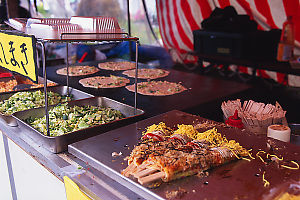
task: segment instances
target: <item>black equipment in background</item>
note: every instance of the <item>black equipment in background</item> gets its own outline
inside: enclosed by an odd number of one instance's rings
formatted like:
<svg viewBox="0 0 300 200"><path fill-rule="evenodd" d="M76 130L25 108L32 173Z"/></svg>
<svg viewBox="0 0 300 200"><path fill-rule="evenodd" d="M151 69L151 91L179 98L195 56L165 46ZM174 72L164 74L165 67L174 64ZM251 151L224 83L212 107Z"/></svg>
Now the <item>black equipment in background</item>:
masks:
<svg viewBox="0 0 300 200"><path fill-rule="evenodd" d="M193 31L194 43L194 51L198 54L223 56L235 58L245 59L268 60L272 60L276 59L278 42L280 41L281 30L275 29L268 31L257 30L257 23L247 15L238 15L234 7L230 6L223 9L217 8L211 13L209 18L203 20L201 24L203 29Z"/></svg>

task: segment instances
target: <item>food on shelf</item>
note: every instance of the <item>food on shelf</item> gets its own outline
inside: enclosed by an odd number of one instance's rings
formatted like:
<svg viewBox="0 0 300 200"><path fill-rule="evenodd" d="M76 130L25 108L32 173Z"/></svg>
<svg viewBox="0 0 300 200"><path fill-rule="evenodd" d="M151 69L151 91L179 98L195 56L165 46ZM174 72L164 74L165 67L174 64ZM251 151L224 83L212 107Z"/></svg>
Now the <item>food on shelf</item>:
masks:
<svg viewBox="0 0 300 200"><path fill-rule="evenodd" d="M0 81L0 93L6 92L10 92L13 91L14 87L18 85L17 81L14 79L7 81ZM30 81L26 82L23 83L25 84L32 84L31 88L40 88L44 86L44 84L36 84ZM49 87L51 86L55 86L58 84L51 82L47 83L48 88Z"/></svg>
<svg viewBox="0 0 300 200"><path fill-rule="evenodd" d="M0 113L4 114L5 115L10 115L16 112L29 109L46 106L45 105L45 96L43 91L39 90L35 91L18 92L14 94L9 98L5 100L2 101L0 107ZM71 97L63 96L57 93L55 93L51 91L49 91L48 93L47 91L48 101L49 105L52 105L69 101L71 100Z"/></svg>
<svg viewBox="0 0 300 200"><path fill-rule="evenodd" d="M124 118L124 115L119 111L108 107L98 106L68 106L66 102L65 104L60 104L54 107L49 110L49 116L50 122L49 124L50 136L58 136L62 135L82 129L111 122L117 120ZM41 118L34 118L30 117L25 120L28 124L32 126L37 130L46 135L47 133L46 118L45 116Z"/></svg>
<svg viewBox="0 0 300 200"><path fill-rule="evenodd" d="M244 101L243 105L239 98L236 100L232 100L224 101L221 106L225 119L227 119L234 114L237 109L239 118L241 118L245 128L251 132L258 134L266 134L268 126L274 124L287 124L285 115L286 113L277 101L276 105L260 103L256 102L252 100Z"/></svg>
<svg viewBox="0 0 300 200"><path fill-rule="evenodd" d="M40 88L44 87L44 84L35 84L33 82L31 87L32 89L35 88ZM47 83L47 87L56 86L57 86L57 84L52 82L48 82L50 83Z"/></svg>
<svg viewBox="0 0 300 200"><path fill-rule="evenodd" d="M98 66L100 69L108 70L119 71L133 69L135 68L135 64L134 62L122 61L120 62L109 62L99 63Z"/></svg>
<svg viewBox="0 0 300 200"><path fill-rule="evenodd" d="M86 78L79 80L79 83L83 85L84 87L97 88L114 88L126 86L130 81L129 79L122 77L111 75L109 77L103 76L99 76Z"/></svg>
<svg viewBox="0 0 300 200"><path fill-rule="evenodd" d="M170 72L162 69L138 69L138 78L141 79L155 79L164 77L168 76ZM135 69L132 70L128 70L123 72L123 74L129 77L135 78Z"/></svg>
<svg viewBox="0 0 300 200"><path fill-rule="evenodd" d="M97 67L93 66L70 66L69 69L69 76L81 76L93 74L99 71L99 69ZM62 75L67 75L67 69L65 66L64 68L58 69L56 72L57 74Z"/></svg>
<svg viewBox="0 0 300 200"><path fill-rule="evenodd" d="M166 81L151 81L147 82L141 82L137 84L137 92L143 95L158 96L165 96L183 92L183 91L187 90L186 88L179 83L170 82ZM135 85L130 85L125 87L130 91L134 92L135 90Z"/></svg>
<svg viewBox="0 0 300 200"><path fill-rule="evenodd" d="M236 159L249 155L249 152L234 140L228 140L218 132L216 128L210 129L200 134L192 125L178 125L178 129L174 132L163 123L159 123L161 124L149 126L140 141L134 148L128 158L128 167L122 171L123 175L128 177L132 176L137 179L140 184L149 186L150 185L157 185L156 183L161 181L166 182L201 173L204 171L214 167L222 165Z"/></svg>

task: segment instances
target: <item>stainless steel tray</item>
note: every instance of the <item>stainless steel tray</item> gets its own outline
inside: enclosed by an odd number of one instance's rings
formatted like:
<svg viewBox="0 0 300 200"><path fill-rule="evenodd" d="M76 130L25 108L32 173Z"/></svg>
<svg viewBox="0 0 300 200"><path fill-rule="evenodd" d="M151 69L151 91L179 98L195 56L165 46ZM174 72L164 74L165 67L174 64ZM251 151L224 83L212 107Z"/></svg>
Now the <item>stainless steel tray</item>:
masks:
<svg viewBox="0 0 300 200"><path fill-rule="evenodd" d="M139 109L135 111L134 107L127 105L105 97L93 97L91 98L74 101L69 102L69 106L82 106L86 105L99 106L109 107L121 111L125 118L101 125L97 125L92 127L72 132L68 134L63 135L54 137L46 136L40 132L36 130L31 126L24 122L25 119L29 117L40 117L44 116L45 112L45 108L39 108L17 112L12 115L18 122L20 128L25 128L30 131L26 131L30 137L42 146L50 151L54 153L59 153L63 151L67 150L69 144L91 137L107 131L120 126L125 121L144 114L144 111ZM55 106L49 106L50 108Z"/></svg>
<svg viewBox="0 0 300 200"><path fill-rule="evenodd" d="M93 97L93 95L89 94L73 88L69 87L69 94L71 94L72 95L74 100L77 100L86 98ZM47 91L50 91L61 94L62 95L67 95L67 86L53 86L55 87L51 87L47 88ZM11 116L13 115L5 115L1 113L0 114L0 118L4 120L9 126L16 126L18 125L16 120ZM9 98L14 94L20 91L13 91L15 92L6 93L2 93L4 94L0 95L0 102ZM31 89L26 91L29 91L43 90L43 88L39 88L37 89Z"/></svg>

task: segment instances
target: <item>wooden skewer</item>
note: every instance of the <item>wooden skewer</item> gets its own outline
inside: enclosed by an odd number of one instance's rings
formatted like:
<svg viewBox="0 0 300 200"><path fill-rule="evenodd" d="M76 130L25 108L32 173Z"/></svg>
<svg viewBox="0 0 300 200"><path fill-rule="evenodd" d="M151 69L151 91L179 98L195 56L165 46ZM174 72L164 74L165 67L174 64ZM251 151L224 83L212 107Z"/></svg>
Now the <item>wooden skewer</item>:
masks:
<svg viewBox="0 0 300 200"><path fill-rule="evenodd" d="M269 109L268 105L269 104L265 105L261 113L264 115L268 113Z"/></svg>
<svg viewBox="0 0 300 200"><path fill-rule="evenodd" d="M256 114L259 108L259 103L253 101L253 103L251 107L249 112L254 115Z"/></svg>
<svg viewBox="0 0 300 200"><path fill-rule="evenodd" d="M223 105L226 103L223 102L221 106L221 108L226 119L228 118L228 117L225 106Z"/></svg>
<svg viewBox="0 0 300 200"><path fill-rule="evenodd" d="M136 173L136 172L138 168L139 167L135 165L136 167L132 170L131 171L130 175L131 173L131 175L135 173Z"/></svg>
<svg viewBox="0 0 300 200"><path fill-rule="evenodd" d="M239 110L239 117L242 118L243 123L247 126L254 126L265 127L271 124L276 123L282 123L285 117L286 111L284 111L280 104L277 101L275 105L262 103L253 101L253 100L244 101L242 105L240 99L236 99L238 100L230 101L224 101L221 106L223 112L226 119L234 114L235 110Z"/></svg>
<svg viewBox="0 0 300 200"><path fill-rule="evenodd" d="M245 107L245 112L249 112L249 107L251 103L251 100L250 100L248 101L247 102L247 103Z"/></svg>
<svg viewBox="0 0 300 200"><path fill-rule="evenodd" d="M258 115L262 115L262 112L264 109L265 104L264 103L260 103L259 106L258 110L256 114Z"/></svg>
<svg viewBox="0 0 300 200"><path fill-rule="evenodd" d="M129 176L136 167L136 165L132 162L129 166L122 171L122 174L127 177L129 177Z"/></svg>
<svg viewBox="0 0 300 200"><path fill-rule="evenodd" d="M274 106L270 104L270 109L269 114L272 114L275 110L275 106Z"/></svg>
<svg viewBox="0 0 300 200"><path fill-rule="evenodd" d="M249 101L248 111L251 115L252 107L253 107L255 102L252 100Z"/></svg>
<svg viewBox="0 0 300 200"><path fill-rule="evenodd" d="M143 185L150 183L157 180L161 179L165 177L165 173L161 171L144 177L138 179L138 182Z"/></svg>
<svg viewBox="0 0 300 200"><path fill-rule="evenodd" d="M243 106L243 111L246 111L246 109L248 101L244 101Z"/></svg>
<svg viewBox="0 0 300 200"><path fill-rule="evenodd" d="M275 106L277 110L283 110L280 104L278 104L280 103L276 101L276 102Z"/></svg>
<svg viewBox="0 0 300 200"><path fill-rule="evenodd" d="M282 122L283 125L288 126L288 123L286 117L283 117Z"/></svg>
<svg viewBox="0 0 300 200"><path fill-rule="evenodd" d="M132 175L136 178L141 178L154 173L155 172L159 170L151 168L147 168L137 173L136 173Z"/></svg>
<svg viewBox="0 0 300 200"><path fill-rule="evenodd" d="M143 170L147 168L149 165L149 163L145 162L143 163L137 167L134 173L138 173Z"/></svg>
<svg viewBox="0 0 300 200"><path fill-rule="evenodd" d="M270 114L274 113L275 109L275 106L271 104L270 105L270 109L269 114Z"/></svg>
<svg viewBox="0 0 300 200"><path fill-rule="evenodd" d="M240 108L241 108L241 103L240 99L237 99L237 107Z"/></svg>

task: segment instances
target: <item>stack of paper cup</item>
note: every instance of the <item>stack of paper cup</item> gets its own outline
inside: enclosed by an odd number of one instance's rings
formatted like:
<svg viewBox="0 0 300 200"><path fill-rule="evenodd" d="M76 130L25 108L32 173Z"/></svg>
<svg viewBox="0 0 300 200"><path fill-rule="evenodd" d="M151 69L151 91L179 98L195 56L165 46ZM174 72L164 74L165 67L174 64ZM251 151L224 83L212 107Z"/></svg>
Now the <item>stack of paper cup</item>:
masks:
<svg viewBox="0 0 300 200"><path fill-rule="evenodd" d="M268 126L267 135L267 136L275 139L280 140L284 142L289 142L290 140L290 136L291 130L288 126L275 124L276 125L272 125Z"/></svg>

